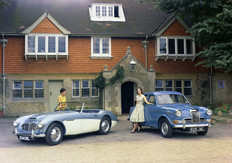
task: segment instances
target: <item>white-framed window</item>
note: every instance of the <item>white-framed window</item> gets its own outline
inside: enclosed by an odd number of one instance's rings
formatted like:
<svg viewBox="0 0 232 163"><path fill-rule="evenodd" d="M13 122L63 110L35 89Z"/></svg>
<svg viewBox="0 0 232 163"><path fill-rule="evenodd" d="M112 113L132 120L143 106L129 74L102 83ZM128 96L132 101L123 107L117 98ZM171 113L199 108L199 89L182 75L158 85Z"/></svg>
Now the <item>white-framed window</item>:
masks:
<svg viewBox="0 0 232 163"><path fill-rule="evenodd" d="M82 80L81 89L82 87L82 97L89 97L90 95L90 87L89 80Z"/></svg>
<svg viewBox="0 0 232 163"><path fill-rule="evenodd" d="M13 99L27 99L40 98L44 98L44 85L43 87L44 82L42 81L25 80L21 81L23 80L19 81L13 81Z"/></svg>
<svg viewBox="0 0 232 163"><path fill-rule="evenodd" d="M80 97L80 80L74 80L73 83L73 89L72 87L73 93L73 97Z"/></svg>
<svg viewBox="0 0 232 163"><path fill-rule="evenodd" d="M174 91L182 93L185 95L192 95L192 81L190 80L184 80L180 79L172 80L170 79L166 80L162 79L158 79L156 80L155 81L155 90L157 91L161 91L165 90L167 91L171 91L175 90ZM173 85L174 85L174 89L173 90ZM165 82L165 86L164 84Z"/></svg>
<svg viewBox="0 0 232 163"><path fill-rule="evenodd" d="M35 98L44 98L44 82L42 81L34 81L34 86L35 94Z"/></svg>
<svg viewBox="0 0 232 163"><path fill-rule="evenodd" d="M22 81L14 81L13 84L13 98L18 99L18 98L21 99L22 97Z"/></svg>
<svg viewBox="0 0 232 163"><path fill-rule="evenodd" d="M95 86L93 80L91 82L91 87L92 97L98 97L99 95L99 91Z"/></svg>
<svg viewBox="0 0 232 163"><path fill-rule="evenodd" d="M98 37L92 37L91 40L91 52L92 50L91 55L93 57L111 57L111 38L107 37L102 37L104 38Z"/></svg>
<svg viewBox="0 0 232 163"><path fill-rule="evenodd" d="M89 8L89 12L91 21L112 21L123 22L127 21L125 19L124 12L122 6L122 4L110 3L92 3L92 4Z"/></svg>
<svg viewBox="0 0 232 163"><path fill-rule="evenodd" d="M178 37L171 36L169 37L158 37L157 40L157 48L158 46L157 53L159 55L195 55L195 44L192 38L188 36L184 37L185 36L181 37L182 36Z"/></svg>
<svg viewBox="0 0 232 163"><path fill-rule="evenodd" d="M25 54L30 55L36 55L34 54L41 55L54 55L52 54L59 55L67 55L68 53L68 37L67 35L57 34L35 34L31 33L33 34L25 35Z"/></svg>

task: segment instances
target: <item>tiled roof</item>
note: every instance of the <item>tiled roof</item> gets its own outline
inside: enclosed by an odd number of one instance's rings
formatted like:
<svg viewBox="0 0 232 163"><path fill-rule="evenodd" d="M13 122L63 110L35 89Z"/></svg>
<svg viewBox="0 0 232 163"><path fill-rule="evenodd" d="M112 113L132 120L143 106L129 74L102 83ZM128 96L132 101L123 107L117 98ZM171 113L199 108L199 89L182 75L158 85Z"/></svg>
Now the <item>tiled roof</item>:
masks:
<svg viewBox="0 0 232 163"><path fill-rule="evenodd" d="M152 9L152 4L141 4L134 0L18 0L14 0L8 8L4 9L0 9L0 33L5 33L20 34L27 28L33 24L44 12L48 12L55 20L74 35L86 36L97 35L107 35L121 37L137 37L141 36L150 35L159 28L165 20L169 19L170 13L169 15L161 11ZM123 4L123 8L126 20L126 22L96 22L90 21L89 12L89 6L94 2L120 3Z"/></svg>

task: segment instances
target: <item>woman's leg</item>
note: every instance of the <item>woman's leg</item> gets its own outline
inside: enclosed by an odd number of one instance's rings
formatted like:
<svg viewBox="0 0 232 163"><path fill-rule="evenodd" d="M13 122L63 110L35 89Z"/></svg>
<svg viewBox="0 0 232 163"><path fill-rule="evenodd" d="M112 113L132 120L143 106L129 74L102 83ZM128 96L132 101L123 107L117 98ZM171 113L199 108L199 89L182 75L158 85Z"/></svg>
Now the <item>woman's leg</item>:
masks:
<svg viewBox="0 0 232 163"><path fill-rule="evenodd" d="M138 125L138 123L136 122L134 122L134 127L132 131L134 133Z"/></svg>

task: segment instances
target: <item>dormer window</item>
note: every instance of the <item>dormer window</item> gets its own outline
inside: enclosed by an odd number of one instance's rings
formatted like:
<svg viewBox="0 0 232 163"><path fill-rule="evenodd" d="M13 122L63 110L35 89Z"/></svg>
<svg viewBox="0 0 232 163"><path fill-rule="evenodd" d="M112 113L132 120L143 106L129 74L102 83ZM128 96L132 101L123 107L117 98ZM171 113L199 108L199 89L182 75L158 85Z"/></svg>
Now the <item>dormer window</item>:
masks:
<svg viewBox="0 0 232 163"><path fill-rule="evenodd" d="M91 21L110 21L125 22L125 18L122 6L122 4L106 3L92 3L92 4L89 9L89 12Z"/></svg>
<svg viewBox="0 0 232 163"><path fill-rule="evenodd" d="M170 37L158 37L157 40L157 47L156 61L159 59L163 59L167 60L170 59L174 59L175 62L177 58L178 59L182 59L184 61L185 59L189 59L194 60L195 58L195 44L192 38L190 37L180 37L182 36L177 37L173 36L174 37L168 36Z"/></svg>
<svg viewBox="0 0 232 163"><path fill-rule="evenodd" d="M47 59L52 57L57 59L60 58L64 58L68 59L68 37L67 35L57 34L28 34L30 35L25 35L25 59L27 60L28 57L31 57L36 59L37 60L39 58L43 58L43 57Z"/></svg>

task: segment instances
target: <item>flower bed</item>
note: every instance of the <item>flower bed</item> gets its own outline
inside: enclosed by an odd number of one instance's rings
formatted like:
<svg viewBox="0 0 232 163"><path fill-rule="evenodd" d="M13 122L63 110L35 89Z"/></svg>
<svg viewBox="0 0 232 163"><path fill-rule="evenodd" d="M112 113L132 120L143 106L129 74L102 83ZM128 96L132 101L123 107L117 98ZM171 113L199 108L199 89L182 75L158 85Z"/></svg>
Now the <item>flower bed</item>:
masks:
<svg viewBox="0 0 232 163"><path fill-rule="evenodd" d="M223 104L225 103L222 104L214 109L214 113L218 115L222 114L223 115L227 115L231 113L232 111L232 105L228 104Z"/></svg>

